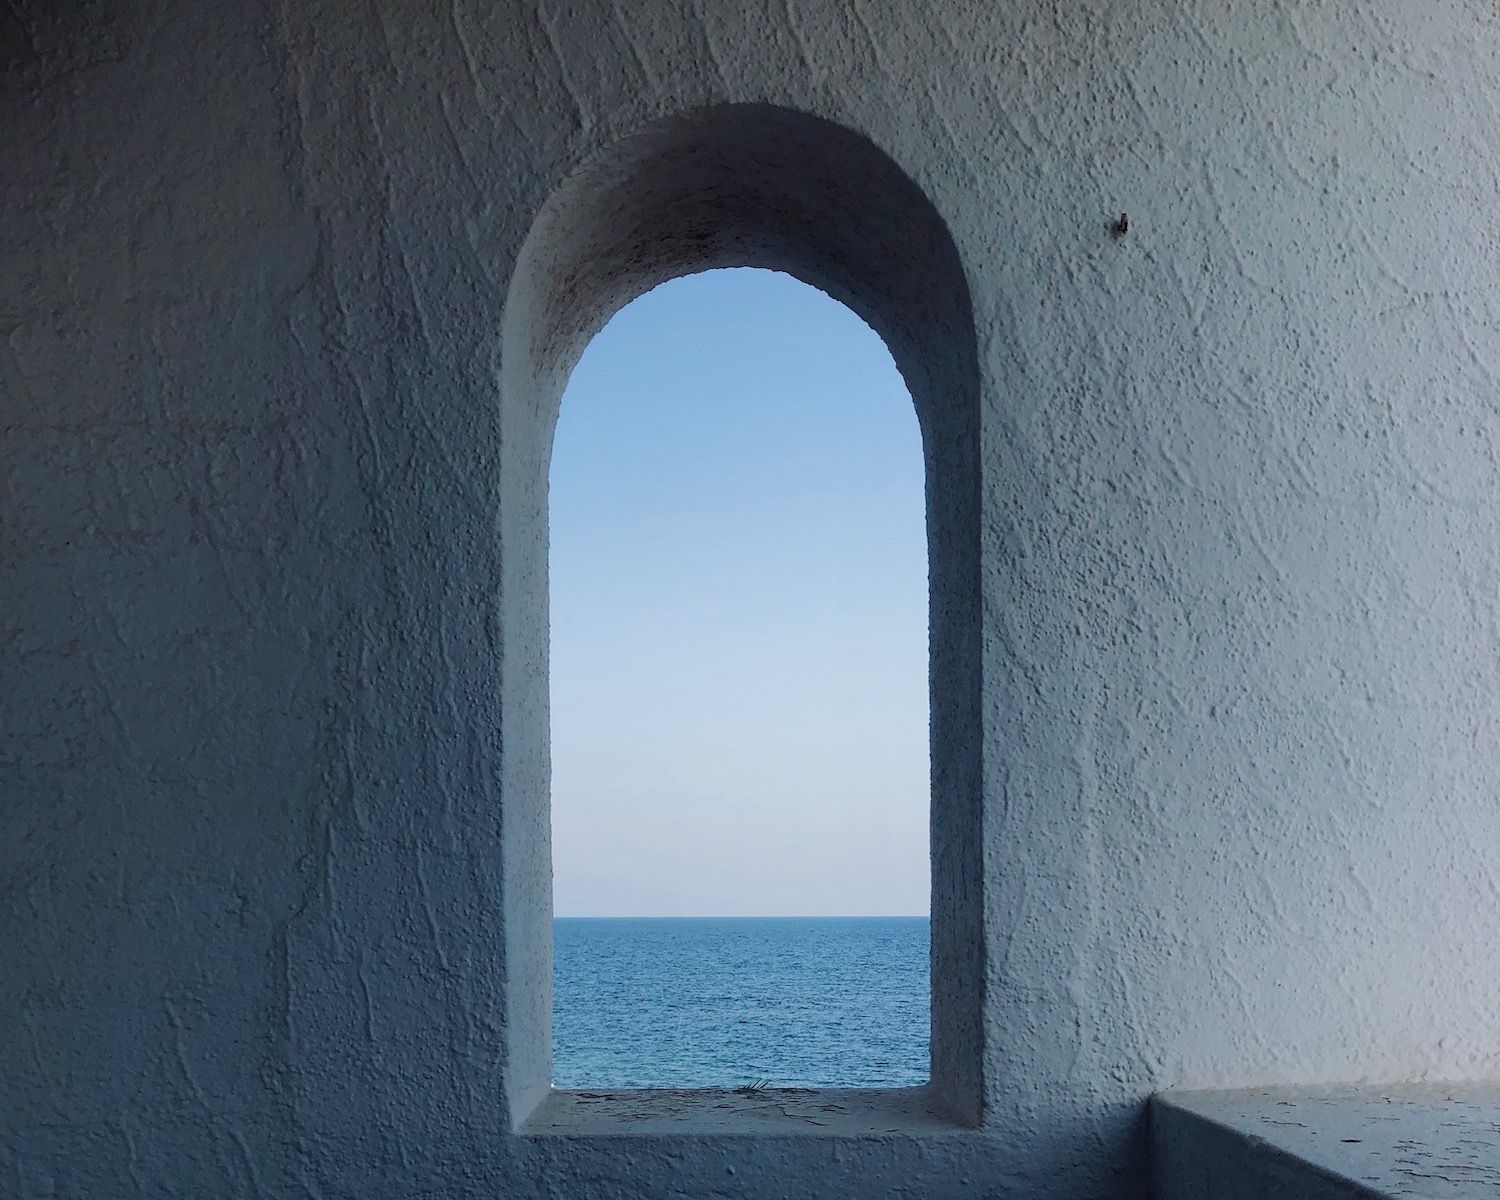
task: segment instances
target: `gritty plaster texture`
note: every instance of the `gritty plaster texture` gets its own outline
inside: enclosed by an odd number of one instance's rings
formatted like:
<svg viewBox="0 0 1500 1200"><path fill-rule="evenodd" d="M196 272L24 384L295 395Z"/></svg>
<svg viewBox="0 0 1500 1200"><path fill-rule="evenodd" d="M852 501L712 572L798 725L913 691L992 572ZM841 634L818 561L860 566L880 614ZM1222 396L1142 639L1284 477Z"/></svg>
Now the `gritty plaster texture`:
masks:
<svg viewBox="0 0 1500 1200"><path fill-rule="evenodd" d="M1370 1200L1419 1196L1431 1200L1490 1200L1500 1193L1500 1084L1404 1085L1170 1093L1153 1102L1152 1129L1160 1200L1234 1200L1286 1195L1304 1200Z"/></svg>
<svg viewBox="0 0 1500 1200"><path fill-rule="evenodd" d="M632 1136L695 1134L702 1136L785 1136L798 1134L841 1137L920 1136L957 1132L960 1128L945 1111L933 1104L929 1089L783 1089L767 1087L701 1091L660 1089L606 1093L583 1091L552 1091L520 1128L527 1136Z"/></svg>
<svg viewBox="0 0 1500 1200"><path fill-rule="evenodd" d="M1500 20L1489 0L903 3L894 0L370 5L19 0L0 15L0 822L0 1194L22 1197L1137 1197L1149 1186L1146 1096L1160 1088L1500 1074L1497 734L1500 307ZM579 340L651 277L738 256L818 280L879 328L913 387L928 457L934 607L935 1101L978 1128L863 1133L526 1133L545 1093L548 911L543 469L556 393ZM666 226L693 155L719 155L718 193L695 245ZM761 155L774 206L733 205L756 194L740 151ZM599 198L632 179L645 190L610 221Z"/></svg>

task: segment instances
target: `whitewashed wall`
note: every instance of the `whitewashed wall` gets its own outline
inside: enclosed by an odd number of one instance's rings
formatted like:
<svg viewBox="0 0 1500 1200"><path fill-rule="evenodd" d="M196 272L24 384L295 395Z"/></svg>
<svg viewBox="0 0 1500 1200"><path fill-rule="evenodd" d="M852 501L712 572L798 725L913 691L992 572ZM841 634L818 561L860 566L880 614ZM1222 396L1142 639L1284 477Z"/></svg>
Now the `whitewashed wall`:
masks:
<svg viewBox="0 0 1500 1200"><path fill-rule="evenodd" d="M1500 17L1490 2L898 3L279 4L24 0L0 19L0 1080L0 1194L48 1196L1140 1196L1147 1183L1142 1099L1160 1087L1500 1074L1500 886L1497 382L1500 347ZM540 209L578 164L661 117L751 100L815 114L870 140L925 193L952 236L972 299L979 360L983 640L983 1128L935 1136L518 1137L509 1010L533 962L508 945L502 918L544 917L545 891L507 884L502 845L540 802L506 793L501 648L515 628L501 585L505 505L501 321L515 261Z"/></svg>

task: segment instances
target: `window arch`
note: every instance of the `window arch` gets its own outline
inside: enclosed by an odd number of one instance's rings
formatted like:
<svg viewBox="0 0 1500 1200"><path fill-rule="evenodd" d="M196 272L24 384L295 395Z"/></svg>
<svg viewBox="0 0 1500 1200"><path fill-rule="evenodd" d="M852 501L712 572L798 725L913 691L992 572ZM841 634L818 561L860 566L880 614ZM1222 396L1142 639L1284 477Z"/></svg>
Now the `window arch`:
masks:
<svg viewBox="0 0 1500 1200"><path fill-rule="evenodd" d="M521 1123L550 1088L550 894L546 483L552 437L567 378L587 342L623 304L669 278L715 267L756 266L780 270L822 290L860 315L887 343L913 397L923 441L929 558L932 928L932 1100L964 1123L977 1123L983 1108L983 891L981 815L978 360L967 286L956 249L939 215L915 183L867 139L819 117L759 104L720 106L664 120L595 154L559 186L543 206L518 256L503 319L501 380L501 762L505 979L505 1100L513 1122Z"/></svg>

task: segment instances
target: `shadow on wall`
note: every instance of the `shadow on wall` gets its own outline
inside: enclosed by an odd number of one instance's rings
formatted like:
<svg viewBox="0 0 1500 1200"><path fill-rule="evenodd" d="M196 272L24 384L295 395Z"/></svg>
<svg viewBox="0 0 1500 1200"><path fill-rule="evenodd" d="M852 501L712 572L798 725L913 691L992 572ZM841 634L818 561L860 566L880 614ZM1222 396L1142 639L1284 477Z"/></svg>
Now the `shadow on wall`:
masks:
<svg viewBox="0 0 1500 1200"><path fill-rule="evenodd" d="M772 105L724 105L664 120L597 153L560 184L537 217L520 254L504 313L502 382L503 762L507 1042L504 1086L512 1122L518 1125L545 1095L550 1081L550 862L548 796L546 493L552 436L566 380L588 342L622 305L670 278L713 268L743 266L781 270L845 303L885 340L911 392L923 435L930 572L932 823L932 1084L934 1100L966 1125L982 1121L984 1036L980 1007L984 972L980 816L979 396L977 351L967 283L956 249L940 216L918 186L869 140L826 120Z"/></svg>

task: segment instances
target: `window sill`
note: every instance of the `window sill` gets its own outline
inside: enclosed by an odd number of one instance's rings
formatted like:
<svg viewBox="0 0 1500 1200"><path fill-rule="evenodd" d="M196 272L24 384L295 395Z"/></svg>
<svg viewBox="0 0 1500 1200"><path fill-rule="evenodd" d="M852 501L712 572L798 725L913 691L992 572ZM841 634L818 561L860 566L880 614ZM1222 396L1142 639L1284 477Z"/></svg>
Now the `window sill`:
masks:
<svg viewBox="0 0 1500 1200"><path fill-rule="evenodd" d="M946 1115L928 1087L908 1089L819 1089L575 1091L552 1090L520 1128L521 1136L552 1137L630 1136L635 1137L807 1136L848 1138L933 1135L968 1132L968 1128Z"/></svg>

